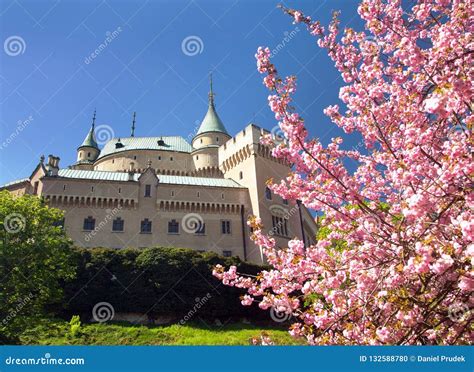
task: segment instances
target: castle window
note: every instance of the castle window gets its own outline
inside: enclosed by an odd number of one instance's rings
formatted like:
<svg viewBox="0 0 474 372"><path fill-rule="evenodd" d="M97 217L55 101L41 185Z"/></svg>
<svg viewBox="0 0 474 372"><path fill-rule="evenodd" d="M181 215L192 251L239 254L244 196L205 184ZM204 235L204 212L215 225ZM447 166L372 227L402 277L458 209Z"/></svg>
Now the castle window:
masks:
<svg viewBox="0 0 474 372"><path fill-rule="evenodd" d="M173 161L173 157L170 157L170 161Z"/></svg>
<svg viewBox="0 0 474 372"><path fill-rule="evenodd" d="M145 185L145 190L144 197L151 197L151 185L147 184L149 185Z"/></svg>
<svg viewBox="0 0 474 372"><path fill-rule="evenodd" d="M246 134L246 130L244 129L242 132L244 137Z"/></svg>
<svg viewBox="0 0 474 372"><path fill-rule="evenodd" d="M216 137L216 142L219 142L219 137Z"/></svg>
<svg viewBox="0 0 474 372"><path fill-rule="evenodd" d="M121 191L121 188L118 188L118 192L120 195Z"/></svg>
<svg viewBox="0 0 474 372"><path fill-rule="evenodd" d="M85 220L84 218L83 229L83 230L90 231L94 230L95 228L95 220L92 216L88 216Z"/></svg>
<svg viewBox="0 0 474 372"><path fill-rule="evenodd" d="M223 252L223 256L226 257L232 257L232 251L228 250L224 250Z"/></svg>
<svg viewBox="0 0 474 372"><path fill-rule="evenodd" d="M34 192L33 192L36 196L38 193L39 181L36 181L34 184Z"/></svg>
<svg viewBox="0 0 474 372"><path fill-rule="evenodd" d="M94 192L94 186L91 186L91 192Z"/></svg>
<svg viewBox="0 0 474 372"><path fill-rule="evenodd" d="M271 190L267 187L265 189L265 196L267 200L272 200L272 194Z"/></svg>
<svg viewBox="0 0 474 372"><path fill-rule="evenodd" d="M225 151L227 147L225 143L224 145L224 149Z"/></svg>
<svg viewBox="0 0 474 372"><path fill-rule="evenodd" d="M91 154L89 151L87 157L90 158Z"/></svg>
<svg viewBox="0 0 474 372"><path fill-rule="evenodd" d="M239 179L243 179L243 173L241 170L239 173Z"/></svg>
<svg viewBox="0 0 474 372"><path fill-rule="evenodd" d="M112 164L114 164L114 159L112 159Z"/></svg>
<svg viewBox="0 0 474 372"><path fill-rule="evenodd" d="M283 199L283 203L284 205L288 205L288 200L287 199Z"/></svg>
<svg viewBox="0 0 474 372"><path fill-rule="evenodd" d="M195 234L198 235L205 235L205 223L203 223L199 221L200 222L195 222L194 226Z"/></svg>
<svg viewBox="0 0 474 372"><path fill-rule="evenodd" d="M201 145L203 143L203 139L201 137L200 141Z"/></svg>
<svg viewBox="0 0 474 372"><path fill-rule="evenodd" d="M113 222L112 230L113 232L117 232L124 231L124 220L119 217L117 217Z"/></svg>
<svg viewBox="0 0 474 372"><path fill-rule="evenodd" d="M170 195L173 197L174 195L174 191L171 191Z"/></svg>
<svg viewBox="0 0 474 372"><path fill-rule="evenodd" d="M221 233L224 234L231 234L231 221L229 220L222 220L221 223Z"/></svg>
<svg viewBox="0 0 474 372"><path fill-rule="evenodd" d="M173 219L174 220L169 221L168 224L168 234L179 234L179 222Z"/></svg>
<svg viewBox="0 0 474 372"><path fill-rule="evenodd" d="M147 218L142 221L141 222L141 228L140 232L142 233L146 233L150 234L152 230L152 222L150 221Z"/></svg>
<svg viewBox="0 0 474 372"><path fill-rule="evenodd" d="M158 160L161 160L161 156L158 156Z"/></svg>
<svg viewBox="0 0 474 372"><path fill-rule="evenodd" d="M224 193L221 193L221 199L224 199Z"/></svg>
<svg viewBox="0 0 474 372"><path fill-rule="evenodd" d="M200 198L200 192L198 190L197 195L197 197Z"/></svg>
<svg viewBox="0 0 474 372"><path fill-rule="evenodd" d="M200 159L199 158L198 154L197 156L196 154L196 160Z"/></svg>
<svg viewBox="0 0 474 372"><path fill-rule="evenodd" d="M66 185L63 185L63 191L67 190L66 189Z"/></svg>
<svg viewBox="0 0 474 372"><path fill-rule="evenodd" d="M283 236L288 236L287 220L285 218L276 216L272 216L272 218L273 232L278 235Z"/></svg>

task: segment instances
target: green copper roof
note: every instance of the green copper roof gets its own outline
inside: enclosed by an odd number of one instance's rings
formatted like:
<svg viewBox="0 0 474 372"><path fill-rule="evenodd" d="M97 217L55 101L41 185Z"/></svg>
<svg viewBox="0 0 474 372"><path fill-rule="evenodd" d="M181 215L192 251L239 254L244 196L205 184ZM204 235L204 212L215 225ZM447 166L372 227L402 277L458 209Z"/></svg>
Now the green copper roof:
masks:
<svg viewBox="0 0 474 372"><path fill-rule="evenodd" d="M172 175L157 175L159 183L166 184L187 185L200 186L219 187L242 188L243 186L231 179L208 178L202 177L176 176ZM59 177L78 179L100 180L109 181L123 181L121 182L129 181L129 176L127 172L95 171L89 170L60 169L58 173ZM133 181L137 182L141 174L136 172L133 176Z"/></svg>
<svg viewBox="0 0 474 372"><path fill-rule="evenodd" d="M97 148L98 150L98 145L96 141L94 130L94 126L92 126L90 130L86 136L83 142L80 147L90 147Z"/></svg>
<svg viewBox="0 0 474 372"><path fill-rule="evenodd" d="M120 142L121 146L117 147L116 145L119 141L119 138L114 138L106 143L100 154L99 159L112 154L132 150L152 150L173 151L191 153L193 149L191 145L181 136L164 136L162 137L130 137L120 138Z"/></svg>
<svg viewBox="0 0 474 372"><path fill-rule="evenodd" d="M219 117L215 109L214 103L211 97L209 104L208 110L202 122L196 135L198 135L207 132L219 132L224 133L228 135L228 133L223 123Z"/></svg>

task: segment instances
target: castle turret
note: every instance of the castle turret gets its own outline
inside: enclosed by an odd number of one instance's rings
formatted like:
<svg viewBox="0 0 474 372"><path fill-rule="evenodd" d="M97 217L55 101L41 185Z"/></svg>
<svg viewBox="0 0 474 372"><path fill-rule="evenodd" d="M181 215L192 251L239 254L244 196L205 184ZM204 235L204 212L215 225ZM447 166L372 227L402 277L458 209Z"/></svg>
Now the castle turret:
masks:
<svg viewBox="0 0 474 372"><path fill-rule="evenodd" d="M205 169L218 168L218 148L231 138L216 111L214 100L214 96L212 84L212 74L210 77L210 86L208 110L197 132L192 141L192 146L195 149L192 154L196 170Z"/></svg>
<svg viewBox="0 0 474 372"><path fill-rule="evenodd" d="M95 134L95 129L96 111L94 111L91 128L85 138L82 144L78 147L77 152L77 163L91 163L95 161L100 154L100 150L96 141Z"/></svg>

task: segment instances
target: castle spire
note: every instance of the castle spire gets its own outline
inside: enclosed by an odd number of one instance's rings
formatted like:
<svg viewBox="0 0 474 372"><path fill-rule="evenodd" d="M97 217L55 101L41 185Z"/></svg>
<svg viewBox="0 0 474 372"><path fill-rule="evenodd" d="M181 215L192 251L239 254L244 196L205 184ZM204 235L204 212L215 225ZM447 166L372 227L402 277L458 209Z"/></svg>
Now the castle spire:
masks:
<svg viewBox="0 0 474 372"><path fill-rule="evenodd" d="M92 120L92 124L91 128L92 126L92 131L94 131L96 118L96 109L94 109L94 112Z"/></svg>
<svg viewBox="0 0 474 372"><path fill-rule="evenodd" d="M210 72L209 76L210 88L209 95L208 93L209 99L209 103L208 110L196 134L196 136L203 133L208 132L219 132L229 135L223 123L219 117L216 111L214 100L215 95L213 89L212 73Z"/></svg>
<svg viewBox="0 0 474 372"><path fill-rule="evenodd" d="M136 118L136 112L133 113L133 118L131 130L131 137L134 137Z"/></svg>
<svg viewBox="0 0 474 372"><path fill-rule="evenodd" d="M210 90L208 95L209 97L209 105L213 107L214 107L214 96L213 87L212 74L212 70L209 74L209 76Z"/></svg>

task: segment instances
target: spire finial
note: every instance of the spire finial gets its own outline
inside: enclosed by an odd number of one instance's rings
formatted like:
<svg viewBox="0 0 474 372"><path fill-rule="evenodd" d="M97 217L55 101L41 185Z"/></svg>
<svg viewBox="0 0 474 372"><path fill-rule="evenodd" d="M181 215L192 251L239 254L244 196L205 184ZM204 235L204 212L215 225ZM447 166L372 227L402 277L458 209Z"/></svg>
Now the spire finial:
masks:
<svg viewBox="0 0 474 372"><path fill-rule="evenodd" d="M212 75L212 71L210 71L209 76L210 85L209 98L209 104L213 106L214 106L214 99L213 86Z"/></svg>
<svg viewBox="0 0 474 372"><path fill-rule="evenodd" d="M95 127L96 115L96 109L94 109L94 112L92 122L92 129L93 131Z"/></svg>
<svg viewBox="0 0 474 372"><path fill-rule="evenodd" d="M136 112L133 113L133 118L131 130L131 137L134 137L135 128L136 118Z"/></svg>

